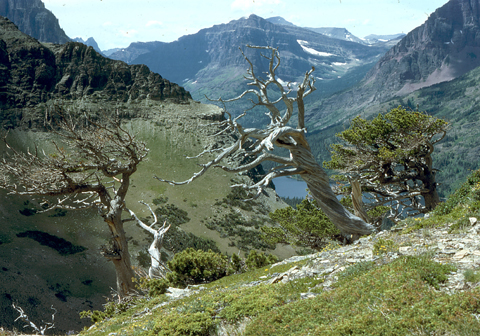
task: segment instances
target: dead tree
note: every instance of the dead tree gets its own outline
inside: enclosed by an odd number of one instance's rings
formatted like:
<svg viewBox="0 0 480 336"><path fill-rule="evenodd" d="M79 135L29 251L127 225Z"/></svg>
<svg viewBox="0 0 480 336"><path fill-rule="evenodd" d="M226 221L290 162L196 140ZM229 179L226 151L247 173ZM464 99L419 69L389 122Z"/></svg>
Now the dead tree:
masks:
<svg viewBox="0 0 480 336"><path fill-rule="evenodd" d="M130 177L137 169L137 165L144 159L148 152L144 143L140 142L123 127L118 120L106 120L102 122L95 122L85 116L76 116L72 113L57 108L46 117L55 150L51 154L37 148L24 153L18 151L7 144L9 151L0 166L0 188L6 189L12 194L32 196L42 196L41 203L45 211L59 208L75 210L96 207L110 229L111 235L111 247L102 247L102 254L115 265L118 295L120 299L135 289L133 281L134 274L131 265L124 225L126 220L122 220L122 212L126 210L125 199L130 183Z"/></svg>
<svg viewBox="0 0 480 336"><path fill-rule="evenodd" d="M231 144L217 150L206 150L197 156L198 157L220 151L218 155L207 163L201 165L203 168L189 179L182 182L168 181L155 177L160 180L175 185L187 184L204 174L210 167L219 167L228 172L242 172L247 171L266 161L272 161L280 165L271 169L259 182L249 186L245 185L240 186L250 190L255 190L257 198L275 177L298 175L306 182L309 189L321 208L343 234L357 236L371 233L374 228L346 210L337 199L330 186L328 176L315 159L306 138L306 128L304 120L305 108L303 99L315 90L313 73L314 67L305 74L303 80L296 88L290 83L285 86L276 76L276 71L280 65L280 56L277 48L270 47L248 46L248 48L268 51L268 55L261 54L269 63L267 78L263 79L255 73L253 63L242 53L249 66L246 78L250 82L246 85L251 87L236 98L225 100L221 98L214 100L223 104L224 111L228 118L217 124L222 128L215 135L231 133L236 140ZM249 94L255 97L251 99L253 106L262 106L267 108L270 124L264 128L244 128L240 123L240 119L246 115L247 111L235 118L226 110L226 103L241 99ZM271 153L275 147L288 149L290 157L284 157ZM238 158L247 159L248 164L240 165L231 165L223 163L229 160L233 162L242 162ZM297 107L297 127L290 126L294 112L295 103ZM277 105L283 103L285 110L281 111ZM274 99L269 98L273 94L279 97Z"/></svg>
<svg viewBox="0 0 480 336"><path fill-rule="evenodd" d="M157 217L154 211L152 211L151 207L144 202L140 202L148 207L152 215L153 215L154 221L152 224L148 225L142 222L136 215L132 210L128 210L133 218L134 218L141 227L153 235L153 241L148 251L150 255L151 259L151 265L149 269L149 278L164 278L166 273L168 269L161 261L161 248L163 244L163 240L165 235L168 231L170 229L171 225L166 226L166 221L162 224L164 225L157 230L153 228L158 222Z"/></svg>
<svg viewBox="0 0 480 336"><path fill-rule="evenodd" d="M31 328L42 335L44 335L47 330L55 328L55 315L57 311L52 304L51 309L54 310L54 311L52 315L52 322L41 322L45 323L43 327L39 325L38 327L36 324L29 320L28 316L23 310L20 306L15 305L13 302L12 306L20 315L16 318L14 322L18 321L16 320L21 320L27 323L24 327L24 328L29 327Z"/></svg>

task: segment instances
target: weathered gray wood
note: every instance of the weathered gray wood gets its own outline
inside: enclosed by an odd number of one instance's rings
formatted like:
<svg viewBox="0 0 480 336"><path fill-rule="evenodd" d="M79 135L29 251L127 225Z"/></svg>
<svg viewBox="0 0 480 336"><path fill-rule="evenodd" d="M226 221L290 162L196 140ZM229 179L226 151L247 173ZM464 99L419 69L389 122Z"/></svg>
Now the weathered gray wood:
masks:
<svg viewBox="0 0 480 336"><path fill-rule="evenodd" d="M316 162L305 136L306 131L304 117L305 113L304 98L315 90L313 72L314 68L305 73L303 80L296 88L290 83L285 87L276 77L276 70L280 64L280 54L276 48L270 47L247 46L246 47L268 52L268 55L261 55L269 60L269 69L266 79L262 79L254 73L254 67L250 60L242 53L249 66L246 78L251 89L245 91L237 97L229 100L217 99L216 101L223 104L225 114L229 117L224 121L215 124L221 128L216 134L230 133L237 139L224 147L220 154L206 163L200 171L184 182L169 181L155 177L161 181L176 185L187 184L204 174L210 167L218 167L230 172L237 172L246 171L268 160L281 164L281 166L273 168L260 181L253 185L240 185L248 190L256 190L257 198L273 179L280 176L289 176L298 174L307 184L312 194L322 209L342 233L355 236L373 233L374 227L363 220L347 211L340 203L331 189L327 175L320 165ZM264 128L244 128L239 121L248 111L233 119L226 108L226 103L244 98L248 95L253 96L253 102L255 106L263 106L267 108L270 119L270 124ZM245 156L250 163L243 165L220 164L227 159L231 159L236 156ZM290 157L282 157L268 153L276 147L289 149ZM273 102L269 98L269 89L272 85L281 96ZM290 126L296 103L298 119L296 127ZM276 106L282 102L285 108L283 112Z"/></svg>
<svg viewBox="0 0 480 336"><path fill-rule="evenodd" d="M148 153L144 143L138 141L120 125L119 121L109 120L100 123L78 116L78 110L75 114L59 109L47 111L55 115L45 115L51 133L55 133L62 142L62 146L53 141L56 150L52 154L36 150L22 153L7 145L10 150L8 156L3 159L0 168L0 188L6 189L12 194L35 196L50 196L57 197L57 204L46 200L42 204L49 210L60 208L76 210L96 206L109 228L111 233L111 247L102 247L102 254L115 265L117 280L117 293L120 299L135 291L135 286L132 280L135 274L132 269L122 214L125 209L125 199L130 183L130 177L136 170L138 165ZM66 144L68 149L62 148Z"/></svg>
<svg viewBox="0 0 480 336"><path fill-rule="evenodd" d="M148 250L151 258L151 265L149 269L149 278L164 278L166 273L168 269L161 261L161 250L165 234L167 233L171 226L171 223L166 227L166 220L162 226L157 230L153 228L158 222L157 217L155 213L147 203L140 202L148 207L155 221L150 225L145 224L138 218L134 212L129 209L127 209L130 214L136 221L140 226L148 232L153 235L153 240Z"/></svg>

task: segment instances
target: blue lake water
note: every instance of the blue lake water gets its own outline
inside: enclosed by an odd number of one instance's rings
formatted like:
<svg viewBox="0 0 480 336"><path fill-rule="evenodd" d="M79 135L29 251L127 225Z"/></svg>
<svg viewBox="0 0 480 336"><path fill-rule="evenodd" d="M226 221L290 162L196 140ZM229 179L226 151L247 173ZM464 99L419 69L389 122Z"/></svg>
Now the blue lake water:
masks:
<svg viewBox="0 0 480 336"><path fill-rule="evenodd" d="M275 185L277 194L281 197L289 197L291 198L296 197L305 198L307 194L307 184L302 180L298 180L286 177L279 177L272 180Z"/></svg>

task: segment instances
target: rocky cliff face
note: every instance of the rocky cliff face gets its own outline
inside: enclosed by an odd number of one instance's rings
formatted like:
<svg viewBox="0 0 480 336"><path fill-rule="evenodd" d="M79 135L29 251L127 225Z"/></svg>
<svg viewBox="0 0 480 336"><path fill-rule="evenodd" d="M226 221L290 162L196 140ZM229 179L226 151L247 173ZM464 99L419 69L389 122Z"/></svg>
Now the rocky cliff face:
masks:
<svg viewBox="0 0 480 336"><path fill-rule="evenodd" d="M206 97L235 97L246 89L244 77L247 64L238 48L242 48L253 64L258 75L267 70L267 63L258 50L249 50L245 45L271 46L278 47L281 54L281 65L278 70L277 76L285 82L298 82L311 67L315 66L315 75L318 79L319 93L325 90L330 93L342 90L355 84L387 50L385 47L372 46L331 38L304 28L288 25L278 25L255 15L201 30L195 34L184 36L171 43L159 43L152 51L145 52L144 47L152 47L153 44L134 44L110 56L110 57L127 61L134 64L146 64L150 69L175 82L179 83L192 93L194 99L207 102ZM251 106L249 100L238 102L232 113L236 114ZM142 54L132 60L131 55ZM253 125L260 120L251 121ZM244 121L251 117L247 116Z"/></svg>
<svg viewBox="0 0 480 336"><path fill-rule="evenodd" d="M0 71L2 75L0 81L0 108L16 108L35 105L53 98L74 99L88 97L110 101L126 102L144 99L161 100L170 98L180 101L190 98L190 94L181 87L152 72L144 65L137 65L131 66L119 61L110 60L100 55L92 48L79 43L70 42L62 45L52 45L42 44L18 30L16 26L9 20L5 18L0 18Z"/></svg>
<svg viewBox="0 0 480 336"><path fill-rule="evenodd" d="M62 44L71 41L59 25L57 18L47 9L41 0L0 0L0 15L8 18L16 24L22 32L31 36L42 42L48 42Z"/></svg>
<svg viewBox="0 0 480 336"><path fill-rule="evenodd" d="M379 92L378 98L394 94L400 95L408 93L420 88L456 78L480 65L480 0L451 0L432 14L424 24L411 32L388 52L384 56L369 73L365 79L367 83L374 82L376 87L382 87L383 92Z"/></svg>
<svg viewBox="0 0 480 336"><path fill-rule="evenodd" d="M396 96L402 96L419 89L456 78L475 68L480 66L480 0L451 0L446 4L435 11L424 24L410 32L396 45L385 54L367 74L365 78L355 88L333 96L310 109L308 117L310 122L318 126L325 125L323 120L327 117L339 121L362 111L365 107L384 102Z"/></svg>

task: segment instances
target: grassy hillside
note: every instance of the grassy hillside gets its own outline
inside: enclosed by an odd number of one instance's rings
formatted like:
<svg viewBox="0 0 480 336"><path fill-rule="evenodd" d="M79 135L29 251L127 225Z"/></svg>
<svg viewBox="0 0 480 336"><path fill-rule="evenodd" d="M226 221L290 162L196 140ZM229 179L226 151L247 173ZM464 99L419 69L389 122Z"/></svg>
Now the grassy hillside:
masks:
<svg viewBox="0 0 480 336"><path fill-rule="evenodd" d="M393 230L362 238L356 244L342 247L332 244L321 252L303 257L295 257L276 264L240 274L229 276L213 282L182 291L170 289L174 294L142 297L119 309L113 317L97 323L80 334L87 336L111 334L122 335L342 335L477 335L480 327L480 273L476 267L480 254L480 243L475 238L480 228L480 171L475 171L452 197L427 218L410 219L399 224Z"/></svg>
<svg viewBox="0 0 480 336"><path fill-rule="evenodd" d="M0 293L0 325L12 326L17 314L11 307L12 302L19 303L33 320L48 320L51 304L59 310L57 330L79 330L87 322L77 319L77 312L86 309L99 309L115 283L115 272L113 266L100 255L98 250L100 246L109 244L110 234L106 225L95 209L56 212L36 213L40 208L34 198L7 195L5 191L0 191L0 221L2 225L0 236L0 280L3 284ZM232 181L243 181L246 177L213 170L194 182L184 186L172 186L154 179L154 175L167 179L181 180L186 179L199 169L199 159L189 160L184 157L197 155L207 146L211 146L216 139L208 136L212 131L202 125L211 123L211 118L221 116L217 107L193 103L190 104L153 103L149 106L125 105L124 109L139 110L144 117L130 120L127 127L148 145L150 151L146 161L141 163L138 170L133 176L127 199L127 206L137 213L139 217L148 219L151 212L137 201L143 200L159 213L165 213L170 222L178 220L178 229L172 229L164 245L170 249L164 251L166 258L189 246L212 246L225 253L231 254L245 251L254 247L258 234L248 241L237 236L222 236L218 231L208 229L207 224L217 221L233 212L240 214L241 220L230 224L242 227L250 220L265 221L267 213L285 205L277 201L274 192L270 190L270 197L263 196L254 206L246 210L235 206L227 205L223 201L232 195ZM129 241L129 247L135 267L146 267L150 262L147 250L152 238L133 222L128 222L125 227ZM33 148L34 143L49 151L49 134L36 131L15 129L9 132L9 142L18 149ZM273 252L283 258L290 256L295 252L290 248L279 247ZM74 253L61 254L63 244L69 247ZM61 242L56 245L48 245L48 239ZM3 142L0 146L0 155L4 155L5 150ZM83 104L84 108L96 108L94 104Z"/></svg>

